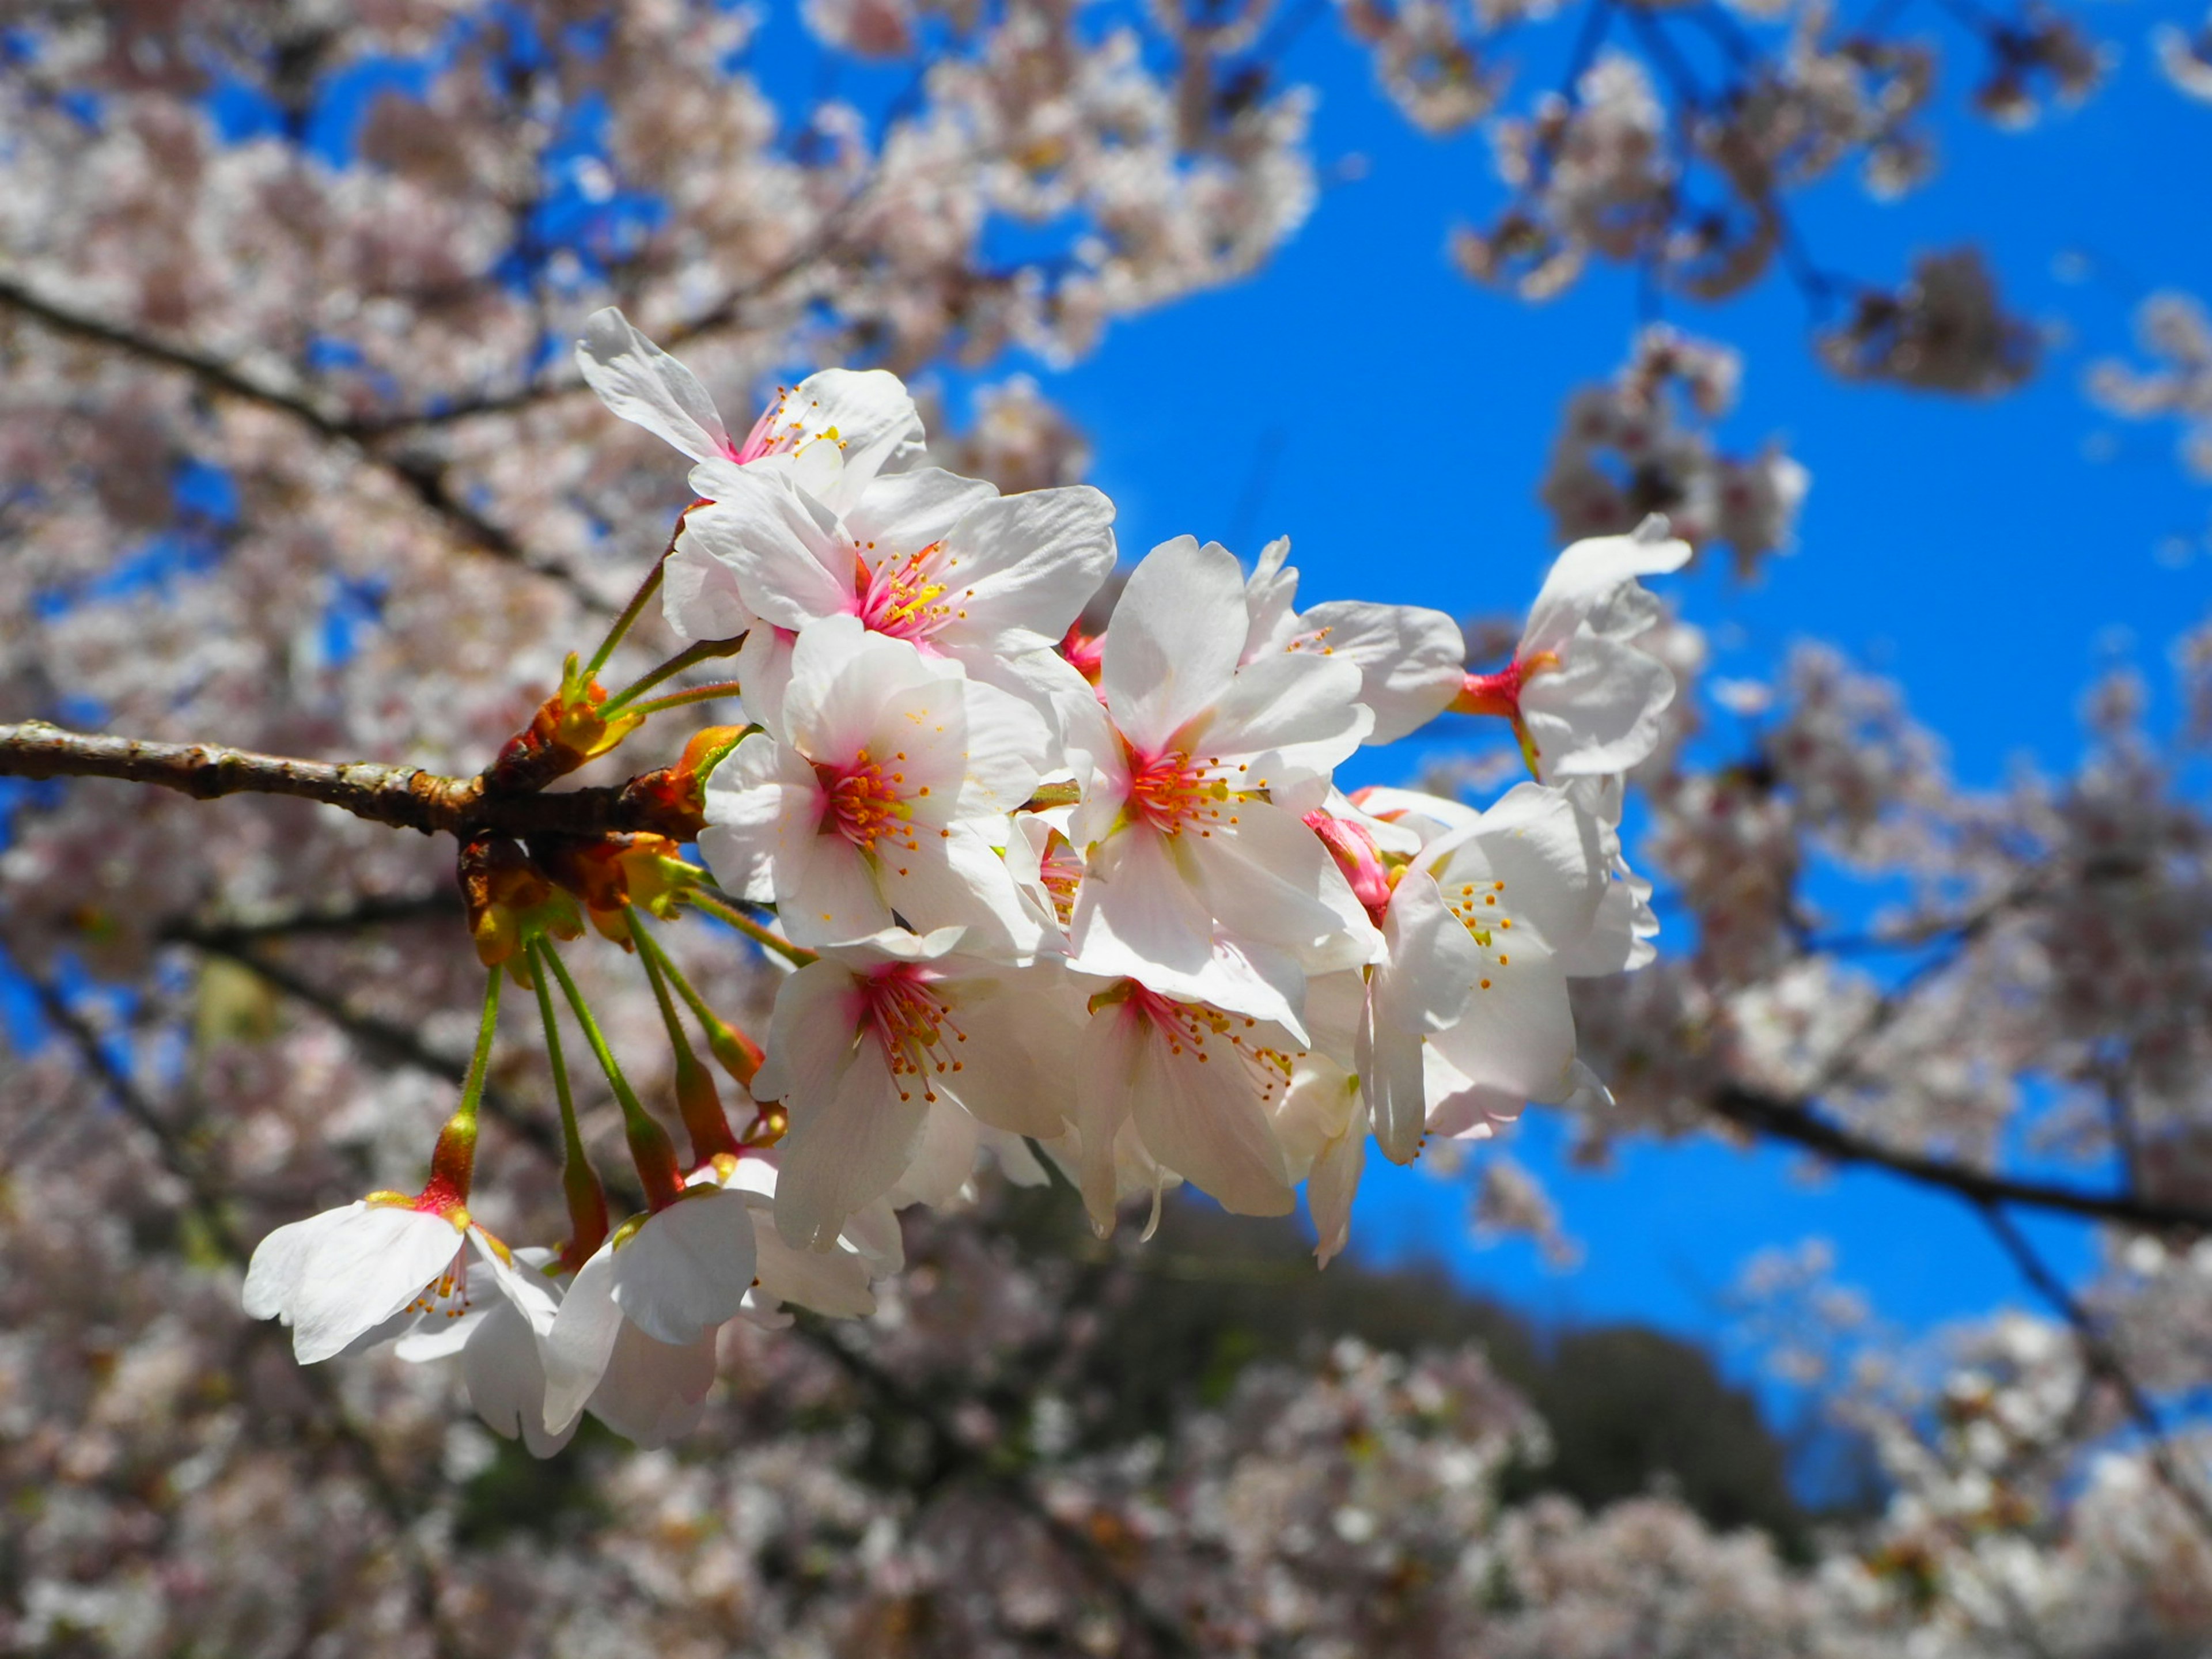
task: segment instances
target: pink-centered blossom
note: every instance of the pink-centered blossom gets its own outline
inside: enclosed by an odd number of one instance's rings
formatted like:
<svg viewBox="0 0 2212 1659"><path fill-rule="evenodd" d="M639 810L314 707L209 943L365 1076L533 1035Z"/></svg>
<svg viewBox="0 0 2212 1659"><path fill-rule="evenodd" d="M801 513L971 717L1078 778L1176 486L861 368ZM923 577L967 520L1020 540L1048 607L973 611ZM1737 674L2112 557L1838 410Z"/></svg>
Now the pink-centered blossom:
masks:
<svg viewBox="0 0 2212 1659"><path fill-rule="evenodd" d="M537 1301L507 1247L481 1229L459 1204L380 1194L277 1228L263 1239L251 1259L243 1290L244 1310L252 1318L276 1318L293 1330L295 1357L310 1364L398 1335L419 1316L458 1322L488 1286L537 1317Z"/></svg>
<svg viewBox="0 0 2212 1659"><path fill-rule="evenodd" d="M1066 1128L1063 1109L1039 1062L1042 1056L1066 1053L1075 1030L1075 1006L1043 964L1024 969L1017 980L954 952L961 933L949 927L922 937L892 930L861 943L823 947L822 959L796 970L779 988L771 1022L768 1058L753 1085L760 1099L781 1101L790 1118L774 1201L777 1230L794 1248L830 1250L851 1216L899 1188L921 1164L950 1163L956 1182L966 1180L984 1130L1050 1139Z"/></svg>
<svg viewBox="0 0 2212 1659"><path fill-rule="evenodd" d="M1354 750L1372 726L1353 665L1305 653L1277 653L1240 665L1248 626L1243 574L1226 550L1185 538L1155 549L1129 578L1105 640L1099 689L1110 734L1097 744L1097 774L1069 828L1087 866L1070 916L1075 967L1089 974L1136 980L1154 992L1278 1022L1301 1036L1304 975L1366 959L1375 931L1344 877L1301 817L1326 797L1330 770Z"/></svg>
<svg viewBox="0 0 2212 1659"><path fill-rule="evenodd" d="M925 659L910 642L868 631L854 617L832 617L805 629L793 651L790 682L768 730L748 736L710 777L701 849L720 881L751 901L774 903L790 938L808 946L870 937L902 921L918 928L969 927L969 948L1019 960L1035 952L1043 932L997 852L1012 834L1006 816L1031 795L1048 760L1048 736L1041 717L1014 696L965 678L956 663Z"/></svg>
<svg viewBox="0 0 2212 1659"><path fill-rule="evenodd" d="M750 615L758 619L738 662L748 706L757 718L771 719L787 678L793 635L817 621L849 615L871 631L908 641L927 656L958 661L971 678L1001 686L1050 715L1057 705L1085 703L1088 689L1054 649L1114 566L1111 502L1090 486L1068 486L1002 496L988 483L930 468L877 477L839 502L823 498L804 469L752 468L725 480L721 496L688 516L684 538L716 559ZM678 631L696 638L720 619L685 615Z"/></svg>
<svg viewBox="0 0 2212 1659"><path fill-rule="evenodd" d="M1665 520L1654 516L1631 535L1594 538L1571 544L1555 562L1531 611L1511 663L1498 673L1468 677L1457 707L1469 712L1503 714L1513 720L1532 771L1544 781L1623 772L1650 755L1657 744L1659 717L1675 696L1672 670L1634 642L1659 619L1661 607L1637 578L1679 569L1691 556L1688 544L1668 537Z"/></svg>

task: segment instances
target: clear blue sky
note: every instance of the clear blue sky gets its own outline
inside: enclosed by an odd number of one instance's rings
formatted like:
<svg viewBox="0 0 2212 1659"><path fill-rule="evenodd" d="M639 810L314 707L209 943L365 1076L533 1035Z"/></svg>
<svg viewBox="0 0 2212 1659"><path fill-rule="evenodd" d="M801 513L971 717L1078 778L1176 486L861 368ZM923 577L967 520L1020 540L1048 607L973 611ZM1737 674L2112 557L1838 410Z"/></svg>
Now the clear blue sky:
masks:
<svg viewBox="0 0 2212 1659"><path fill-rule="evenodd" d="M1719 672L1758 672L1793 638L1816 633L1899 678L1967 781L1995 783L2021 757L2063 769L2081 750L2076 700L2091 672L2117 649L2163 687L2165 642L2205 612L2212 494L2180 473L2169 430L2117 425L2085 403L2080 375L2092 356L2126 347L2134 301L2158 285L2212 292L2212 109L2189 104L2156 76L2144 38L2153 21L2185 9L2118 4L2088 14L2124 51L2112 82L2086 107L2016 135L1950 117L1937 124L1945 162L1934 185L1901 204L1875 205L1843 182L1806 200L1800 220L1823 264L1893 283L1917 250L1978 240L2019 311L2064 331L2037 381L2013 398L1980 404L1837 384L1811 363L1802 296L1780 278L1724 309L1671 307L1669 319L1745 350L1746 393L1726 436L1743 451L1780 431L1814 477L1796 554L1747 592L1715 569L1679 584L1686 611L1714 634ZM1306 229L1259 279L1118 326L1095 358L1042 380L1095 438L1096 481L1117 500L1125 555L1182 532L1241 540L1247 557L1267 535L1291 533L1308 598L1358 596L1496 612L1526 604L1553 548L1534 491L1566 391L1615 368L1638 319L1632 284L1601 272L1553 305L1534 307L1468 286L1443 257L1448 223L1495 204L1480 136L1440 145L1411 134L1325 21L1298 44L1291 68L1322 88L1316 148L1325 161L1364 155L1366 177L1330 187ZM1737 1154L1713 1142L1637 1149L1601 1177L1564 1170L1558 1128L1534 1113L1514 1152L1548 1176L1589 1261L1563 1278L1518 1243L1479 1250L1466 1239L1464 1189L1372 1161L1353 1231L1357 1247L1382 1256L1441 1253L1468 1279L1556 1317L1636 1317L1711 1336L1725 1322L1713 1299L1757 1246L1821 1234L1887 1317L1912 1329L2027 1296L1978 1223L1954 1201L1868 1172L1807 1187L1784 1153ZM2034 1231L2071 1273L2092 1264L2087 1231L2060 1222ZM2197 536L2195 556L2178 568L2154 556L2175 534ZM1414 760L1387 751L1365 769L1370 778L1409 775ZM2088 254L2089 279L2062 281L2056 262L2069 252ZM1954 99L1970 80L1964 52L1944 64ZM2089 459L2096 433L2118 437L2113 459ZM1908 25L1931 29L1932 9L1911 8Z"/></svg>

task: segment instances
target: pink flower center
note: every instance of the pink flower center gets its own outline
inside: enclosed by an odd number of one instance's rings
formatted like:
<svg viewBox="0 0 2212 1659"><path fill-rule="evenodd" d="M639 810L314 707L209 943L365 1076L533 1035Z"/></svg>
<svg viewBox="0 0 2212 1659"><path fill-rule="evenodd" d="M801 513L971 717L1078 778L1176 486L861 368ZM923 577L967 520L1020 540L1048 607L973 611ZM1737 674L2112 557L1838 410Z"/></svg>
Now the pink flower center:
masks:
<svg viewBox="0 0 2212 1659"><path fill-rule="evenodd" d="M901 561L889 560L872 571L864 559L856 559L856 592L860 620L872 631L922 644L946 623L963 619L967 612L958 607L958 599L946 600L951 586L942 579L957 564L957 559L945 559L941 570L937 564L942 544L933 544Z"/></svg>
<svg viewBox="0 0 2212 1659"><path fill-rule="evenodd" d="M968 1040L952 1019L945 1004L930 988L929 971L914 963L896 963L875 969L860 985L866 1006L864 1030L872 1029L880 1043L887 1066L903 1101L911 1100L911 1086L902 1079L918 1081L927 1102L937 1100L932 1080L935 1076L964 1070L957 1048Z"/></svg>
<svg viewBox="0 0 2212 1659"><path fill-rule="evenodd" d="M731 460L744 465L769 455L787 453L797 447L807 434L805 420L786 417L793 395L792 388L780 388L775 401L763 412L742 443L726 448ZM842 444L835 428L829 428L820 435Z"/></svg>
<svg viewBox="0 0 2212 1659"><path fill-rule="evenodd" d="M862 851L872 851L879 839L888 837L918 851L911 835L910 811L902 792L905 775L873 760L864 747L844 768L818 763L814 769L826 796L817 833L840 835ZM894 757L893 766L904 761L903 752Z"/></svg>
<svg viewBox="0 0 2212 1659"><path fill-rule="evenodd" d="M1211 836L1207 824L1222 822L1232 799L1225 783L1215 773L1212 761L1194 762L1187 751L1174 749L1147 756L1131 750L1127 753L1131 774L1127 810L1131 817L1165 835L1179 835L1187 823L1199 822L1201 836ZM1225 822L1235 825L1237 817L1230 814Z"/></svg>
<svg viewBox="0 0 2212 1659"><path fill-rule="evenodd" d="M1058 647L1058 652L1095 688L1099 684L1103 672L1103 658L1105 636L1103 633L1094 635L1085 633L1079 621L1071 626Z"/></svg>
<svg viewBox="0 0 2212 1659"><path fill-rule="evenodd" d="M1244 1073L1263 1106L1287 1088L1297 1054L1268 1047L1253 1036L1258 1023L1249 1016L1231 1015L1206 1005L1180 1001L1153 992L1131 979L1091 1000L1093 1012L1115 1001L1121 1004L1125 1017L1143 1022L1166 1047L1170 1059L1210 1066L1217 1057Z"/></svg>

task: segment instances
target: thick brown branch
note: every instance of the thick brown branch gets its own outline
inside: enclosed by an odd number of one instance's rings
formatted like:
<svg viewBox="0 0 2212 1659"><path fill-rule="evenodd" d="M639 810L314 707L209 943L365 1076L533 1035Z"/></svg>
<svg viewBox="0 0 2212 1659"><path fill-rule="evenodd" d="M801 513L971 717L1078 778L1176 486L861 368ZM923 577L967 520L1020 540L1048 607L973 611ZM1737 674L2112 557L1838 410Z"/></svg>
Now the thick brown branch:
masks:
<svg viewBox="0 0 2212 1659"><path fill-rule="evenodd" d="M153 785L207 799L237 793L262 793L308 799L340 808L366 820L432 834L594 836L625 831L654 831L688 840L689 826L671 822L666 808L617 785L549 793L501 793L488 790L481 778L460 779L410 767L368 763L335 763L271 756L220 745L158 743L109 735L76 733L40 720L0 726L0 775L40 779L64 776L102 777Z"/></svg>
<svg viewBox="0 0 2212 1659"><path fill-rule="evenodd" d="M2062 1185L2012 1178L1875 1141L1835 1125L1802 1103L1782 1099L1731 1084L1720 1090L1709 1103L1716 1113L1747 1132L1800 1145L1834 1162L1869 1164L1959 1194L1980 1204L2009 1203L2069 1214L2100 1222L2150 1229L2212 1232L2212 1211L2120 1194L2098 1194Z"/></svg>

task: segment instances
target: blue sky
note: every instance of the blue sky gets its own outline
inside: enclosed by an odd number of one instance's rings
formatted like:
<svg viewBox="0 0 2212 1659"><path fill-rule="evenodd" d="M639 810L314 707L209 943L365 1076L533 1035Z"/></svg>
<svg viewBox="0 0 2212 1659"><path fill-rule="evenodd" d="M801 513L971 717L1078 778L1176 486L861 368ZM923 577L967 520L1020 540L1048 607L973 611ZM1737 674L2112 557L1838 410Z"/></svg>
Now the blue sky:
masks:
<svg viewBox="0 0 2212 1659"><path fill-rule="evenodd" d="M1793 638L1817 634L1899 678L1967 782L1997 783L2020 762L2063 769L2081 751L2077 702L2089 675L2118 655L2162 687L2166 641L2205 612L2212 494L2180 473L2170 430L2114 423L2081 395L2086 362L2128 346L2133 304L2153 287L2212 289L2212 109L2189 104L2157 77L2145 40L2152 21L2185 11L2126 4L2089 15L2124 52L2112 82L2087 106L2014 135L1948 115L1936 123L1944 164L1932 185L1899 204L1874 204L1844 181L1803 199L1800 222L1821 263L1879 283L1899 281L1914 252L1972 240L1986 252L2015 308L2057 331L2040 377L2012 398L1978 403L1838 384L1811 362L1804 300L1779 278L1723 308L1670 307L1668 319L1745 351L1745 394L1723 436L1745 452L1778 432L1814 476L1797 551L1747 592L1716 568L1677 585L1686 611L1714 635L1718 672L1758 672ZM1291 533L1309 599L1349 595L1491 612L1524 605L1554 549L1534 494L1565 393L1615 368L1638 318L1632 283L1602 271L1543 307L1473 289L1449 269L1442 249L1451 221L1484 216L1497 200L1480 135L1443 145L1415 137L1372 89L1364 66L1323 23L1301 40L1290 68L1322 88L1316 149L1325 162L1365 157L1361 180L1332 185L1304 230L1258 279L1118 325L1093 359L1042 380L1094 437L1097 482L1117 500L1125 555L1184 531L1228 539L1248 558L1268 535ZM1873 1172L1808 1183L1786 1152L1737 1153L1711 1141L1632 1149L1604 1176L1565 1170L1559 1127L1533 1113L1512 1150L1547 1177L1589 1258L1577 1273L1551 1273L1525 1244L1476 1249L1465 1231L1466 1189L1371 1161L1354 1228L1356 1247L1381 1258L1439 1253L1466 1279L1559 1319L1635 1317L1713 1337L1727 1324L1717 1297L1758 1246L1824 1235L1886 1317L1911 1330L2027 1297L2008 1264L1962 1206ZM2036 1223L2033 1234L2072 1273L2092 1264L2085 1228ZM1955 101L1974 60L1952 40L1945 82ZM1361 781L1408 775L1413 760L1384 750Z"/></svg>

